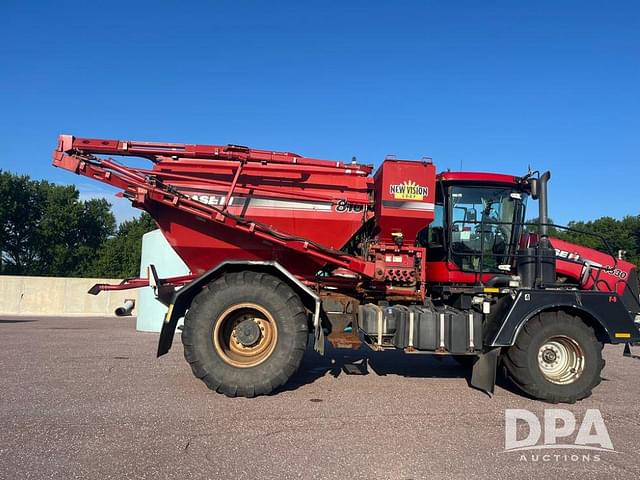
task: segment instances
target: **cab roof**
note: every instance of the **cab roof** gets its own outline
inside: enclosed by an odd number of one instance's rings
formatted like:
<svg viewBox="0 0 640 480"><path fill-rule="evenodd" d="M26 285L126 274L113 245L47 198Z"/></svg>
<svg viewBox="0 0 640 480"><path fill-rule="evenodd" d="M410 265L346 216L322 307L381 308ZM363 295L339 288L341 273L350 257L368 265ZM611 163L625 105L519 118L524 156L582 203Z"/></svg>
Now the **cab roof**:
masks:
<svg viewBox="0 0 640 480"><path fill-rule="evenodd" d="M448 172L443 172L438 175L438 179L447 182L458 182L456 181L467 182L498 183L512 185L518 185L520 178L512 175L494 173L480 172L456 172L446 171Z"/></svg>

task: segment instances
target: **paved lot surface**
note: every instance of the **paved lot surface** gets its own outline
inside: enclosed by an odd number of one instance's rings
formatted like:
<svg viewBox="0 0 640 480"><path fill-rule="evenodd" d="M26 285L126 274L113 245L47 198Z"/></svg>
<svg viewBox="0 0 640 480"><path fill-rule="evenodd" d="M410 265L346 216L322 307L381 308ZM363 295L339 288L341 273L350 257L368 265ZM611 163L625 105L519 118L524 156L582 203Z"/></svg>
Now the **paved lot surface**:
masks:
<svg viewBox="0 0 640 480"><path fill-rule="evenodd" d="M468 386L464 370L448 360L439 361L430 357L367 353L349 354L331 352L336 363L308 351L303 371L278 395L249 399L231 399L210 392L194 377L183 359L180 339L169 354L159 360L154 357L157 335L134 332L134 319L96 318L0 318L0 479L45 478L181 478L259 479L274 478L372 478L381 479L464 478L640 478L640 381L640 360L622 357L622 347L606 347L605 380L590 399L569 407L580 420L587 408L600 408L617 453L602 453L599 461L571 461L571 451L553 450L549 461L526 459L516 452L504 452L504 412L506 408L526 408L541 415L545 405L522 397L505 386L499 387L493 400ZM364 356L370 357L370 375L350 376L340 373L341 364Z"/></svg>

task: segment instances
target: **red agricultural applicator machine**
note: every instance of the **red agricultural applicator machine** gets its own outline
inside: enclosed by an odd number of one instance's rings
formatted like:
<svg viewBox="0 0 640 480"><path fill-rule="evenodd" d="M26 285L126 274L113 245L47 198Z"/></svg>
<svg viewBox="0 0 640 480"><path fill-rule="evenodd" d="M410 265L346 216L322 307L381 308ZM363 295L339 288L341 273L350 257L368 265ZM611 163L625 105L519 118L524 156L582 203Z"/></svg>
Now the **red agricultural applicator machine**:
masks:
<svg viewBox="0 0 640 480"><path fill-rule="evenodd" d="M513 380L525 393L550 402L570 402L587 397L600 381L602 343L639 342L640 302L636 266L604 253L548 237L547 184L551 174L517 176L483 173L437 172L432 162L386 159L374 174L373 166L308 158L292 153L253 149L237 145L216 146L92 139L61 135L53 156L54 165L114 186L137 207L151 214L169 243L190 268L191 275L160 280L151 265L149 278L128 280L119 285L96 285L90 293L152 285L161 301L168 305L158 348L159 357L170 349L178 320L184 316L182 338L185 356L195 374L212 389L230 396L251 396L268 393L285 383L300 365L310 332L314 335L316 351L323 353L326 338L336 348L359 348L363 343L377 351L400 348L408 354L448 355L473 366L471 384L492 393L499 360ZM527 197L539 199L539 219L534 231L524 223ZM151 161L150 169L126 167L107 156L143 157Z"/></svg>

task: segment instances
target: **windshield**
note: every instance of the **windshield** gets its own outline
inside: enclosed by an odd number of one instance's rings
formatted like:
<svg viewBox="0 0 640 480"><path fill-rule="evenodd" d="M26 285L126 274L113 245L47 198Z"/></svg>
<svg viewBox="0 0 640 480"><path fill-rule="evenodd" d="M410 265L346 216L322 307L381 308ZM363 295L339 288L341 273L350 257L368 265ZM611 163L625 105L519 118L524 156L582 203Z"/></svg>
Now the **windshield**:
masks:
<svg viewBox="0 0 640 480"><path fill-rule="evenodd" d="M450 190L451 246L452 260L464 271L500 272L499 266L510 264L514 243L520 226L514 228L514 222L521 223L524 203L526 196L510 188L502 187L487 187L451 186Z"/></svg>

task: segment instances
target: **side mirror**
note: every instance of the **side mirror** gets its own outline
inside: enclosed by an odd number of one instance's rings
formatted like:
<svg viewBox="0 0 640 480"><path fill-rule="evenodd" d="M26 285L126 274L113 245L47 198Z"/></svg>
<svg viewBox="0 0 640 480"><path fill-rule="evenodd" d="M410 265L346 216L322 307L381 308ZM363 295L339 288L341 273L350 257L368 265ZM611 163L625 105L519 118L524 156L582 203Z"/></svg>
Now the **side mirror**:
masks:
<svg viewBox="0 0 640 480"><path fill-rule="evenodd" d="M532 199L537 200L539 196L539 180L536 178L530 178L528 181L530 189L530 194Z"/></svg>

